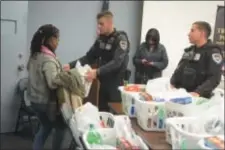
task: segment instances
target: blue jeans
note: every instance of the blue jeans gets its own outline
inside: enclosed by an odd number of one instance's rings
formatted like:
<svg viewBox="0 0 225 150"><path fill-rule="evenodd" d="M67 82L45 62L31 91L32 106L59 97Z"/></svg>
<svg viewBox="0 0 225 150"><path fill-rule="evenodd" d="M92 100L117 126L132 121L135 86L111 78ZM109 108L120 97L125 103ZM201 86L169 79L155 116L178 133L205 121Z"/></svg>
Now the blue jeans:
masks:
<svg viewBox="0 0 225 150"><path fill-rule="evenodd" d="M52 149L55 150L60 150L62 146L63 141L65 132L65 125L63 119L61 115L57 117L55 122L51 122L45 112L47 106L44 104L40 104L32 103L31 106L34 110L35 111L37 116L40 121L40 128L36 135L35 136L33 146L33 150L43 150L44 148L45 143L53 128L55 129L54 136L53 134Z"/></svg>

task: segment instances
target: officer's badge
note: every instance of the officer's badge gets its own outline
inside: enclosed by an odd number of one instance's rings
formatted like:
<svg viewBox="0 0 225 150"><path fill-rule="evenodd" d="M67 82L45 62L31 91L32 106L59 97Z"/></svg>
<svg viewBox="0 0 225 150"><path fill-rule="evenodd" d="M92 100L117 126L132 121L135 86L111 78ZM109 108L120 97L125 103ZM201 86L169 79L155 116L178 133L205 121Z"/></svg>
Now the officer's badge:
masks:
<svg viewBox="0 0 225 150"><path fill-rule="evenodd" d="M99 44L100 49L104 49L105 47L105 43L104 42L100 42L100 46Z"/></svg>
<svg viewBox="0 0 225 150"><path fill-rule="evenodd" d="M198 53L196 55L195 53L194 60L196 61L200 60L201 55Z"/></svg>
<svg viewBox="0 0 225 150"><path fill-rule="evenodd" d="M120 41L120 43L119 43L122 50L126 50L128 46L128 45L127 41Z"/></svg>
<svg viewBox="0 0 225 150"><path fill-rule="evenodd" d="M108 50L109 50L113 47L112 46L111 44L106 44L106 45L105 49Z"/></svg>
<svg viewBox="0 0 225 150"><path fill-rule="evenodd" d="M109 40L110 43L113 43L114 41L114 37L111 37Z"/></svg>
<svg viewBox="0 0 225 150"><path fill-rule="evenodd" d="M222 58L221 54L215 53L211 55L213 56L212 57L213 61L217 63L218 64L222 62Z"/></svg>

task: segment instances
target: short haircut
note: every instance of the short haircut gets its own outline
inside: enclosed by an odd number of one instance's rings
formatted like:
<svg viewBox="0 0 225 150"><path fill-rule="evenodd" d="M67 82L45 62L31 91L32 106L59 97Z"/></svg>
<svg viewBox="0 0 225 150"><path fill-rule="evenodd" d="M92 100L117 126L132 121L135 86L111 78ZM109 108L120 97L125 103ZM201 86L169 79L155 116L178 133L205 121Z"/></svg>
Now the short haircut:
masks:
<svg viewBox="0 0 225 150"><path fill-rule="evenodd" d="M104 11L99 13L98 12L96 19L97 17L97 20L103 17L112 18L113 18L113 16L112 12L108 11Z"/></svg>
<svg viewBox="0 0 225 150"><path fill-rule="evenodd" d="M192 24L194 24L198 26L198 29L204 31L206 34L206 38L210 38L209 37L211 34L211 27L209 23L204 21L197 21Z"/></svg>

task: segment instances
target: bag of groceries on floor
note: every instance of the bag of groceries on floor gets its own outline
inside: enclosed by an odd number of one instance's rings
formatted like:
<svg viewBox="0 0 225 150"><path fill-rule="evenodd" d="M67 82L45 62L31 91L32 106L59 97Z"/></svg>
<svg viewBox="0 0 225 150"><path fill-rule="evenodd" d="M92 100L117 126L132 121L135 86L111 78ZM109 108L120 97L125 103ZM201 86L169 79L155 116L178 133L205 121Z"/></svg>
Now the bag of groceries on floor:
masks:
<svg viewBox="0 0 225 150"><path fill-rule="evenodd" d="M95 128L100 128L100 124L99 123L100 121L99 116L99 112L97 107L88 102L86 103L82 106L77 109L76 110L75 114L74 115L77 126L77 127L79 130L79 131L83 132L89 129L91 123Z"/></svg>
<svg viewBox="0 0 225 150"><path fill-rule="evenodd" d="M85 75L87 71L91 69L92 68L88 65L87 64L83 66L81 64L79 61L77 61L76 66L76 68L82 77L83 84L85 85L85 96L86 98L89 94L92 83L93 82L87 82L85 79Z"/></svg>

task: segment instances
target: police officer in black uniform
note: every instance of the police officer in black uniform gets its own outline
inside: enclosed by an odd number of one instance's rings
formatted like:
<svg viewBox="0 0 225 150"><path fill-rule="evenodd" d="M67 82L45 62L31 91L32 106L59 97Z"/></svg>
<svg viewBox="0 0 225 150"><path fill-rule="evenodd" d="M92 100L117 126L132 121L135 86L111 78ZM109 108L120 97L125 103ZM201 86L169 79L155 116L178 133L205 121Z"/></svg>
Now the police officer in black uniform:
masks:
<svg viewBox="0 0 225 150"><path fill-rule="evenodd" d="M221 50L218 46L214 44L208 39L211 33L211 29L210 25L206 22L202 21L197 21L192 24L191 30L189 34L189 40L193 45L185 49L183 56L180 61L176 69L171 78L171 83L172 87L179 88L184 88L194 96L199 96L209 98L212 96L212 91L217 87L220 82L221 78L221 73L222 61L223 59Z"/></svg>
<svg viewBox="0 0 225 150"><path fill-rule="evenodd" d="M88 64L94 64L98 59L99 65L98 69L93 69L86 73L86 79L90 81L96 78L98 78L100 82L99 99L99 111L109 111L108 106L108 102L120 102L121 100L120 92L118 90L118 86L122 85L125 72L126 71L129 59L128 53L129 51L129 41L126 33L122 31L117 31L113 26L113 14L108 11L98 13L97 17L99 33L99 36L93 45L90 49L85 56L78 60L83 64L81 65ZM76 61L69 63L69 68L75 67Z"/></svg>

